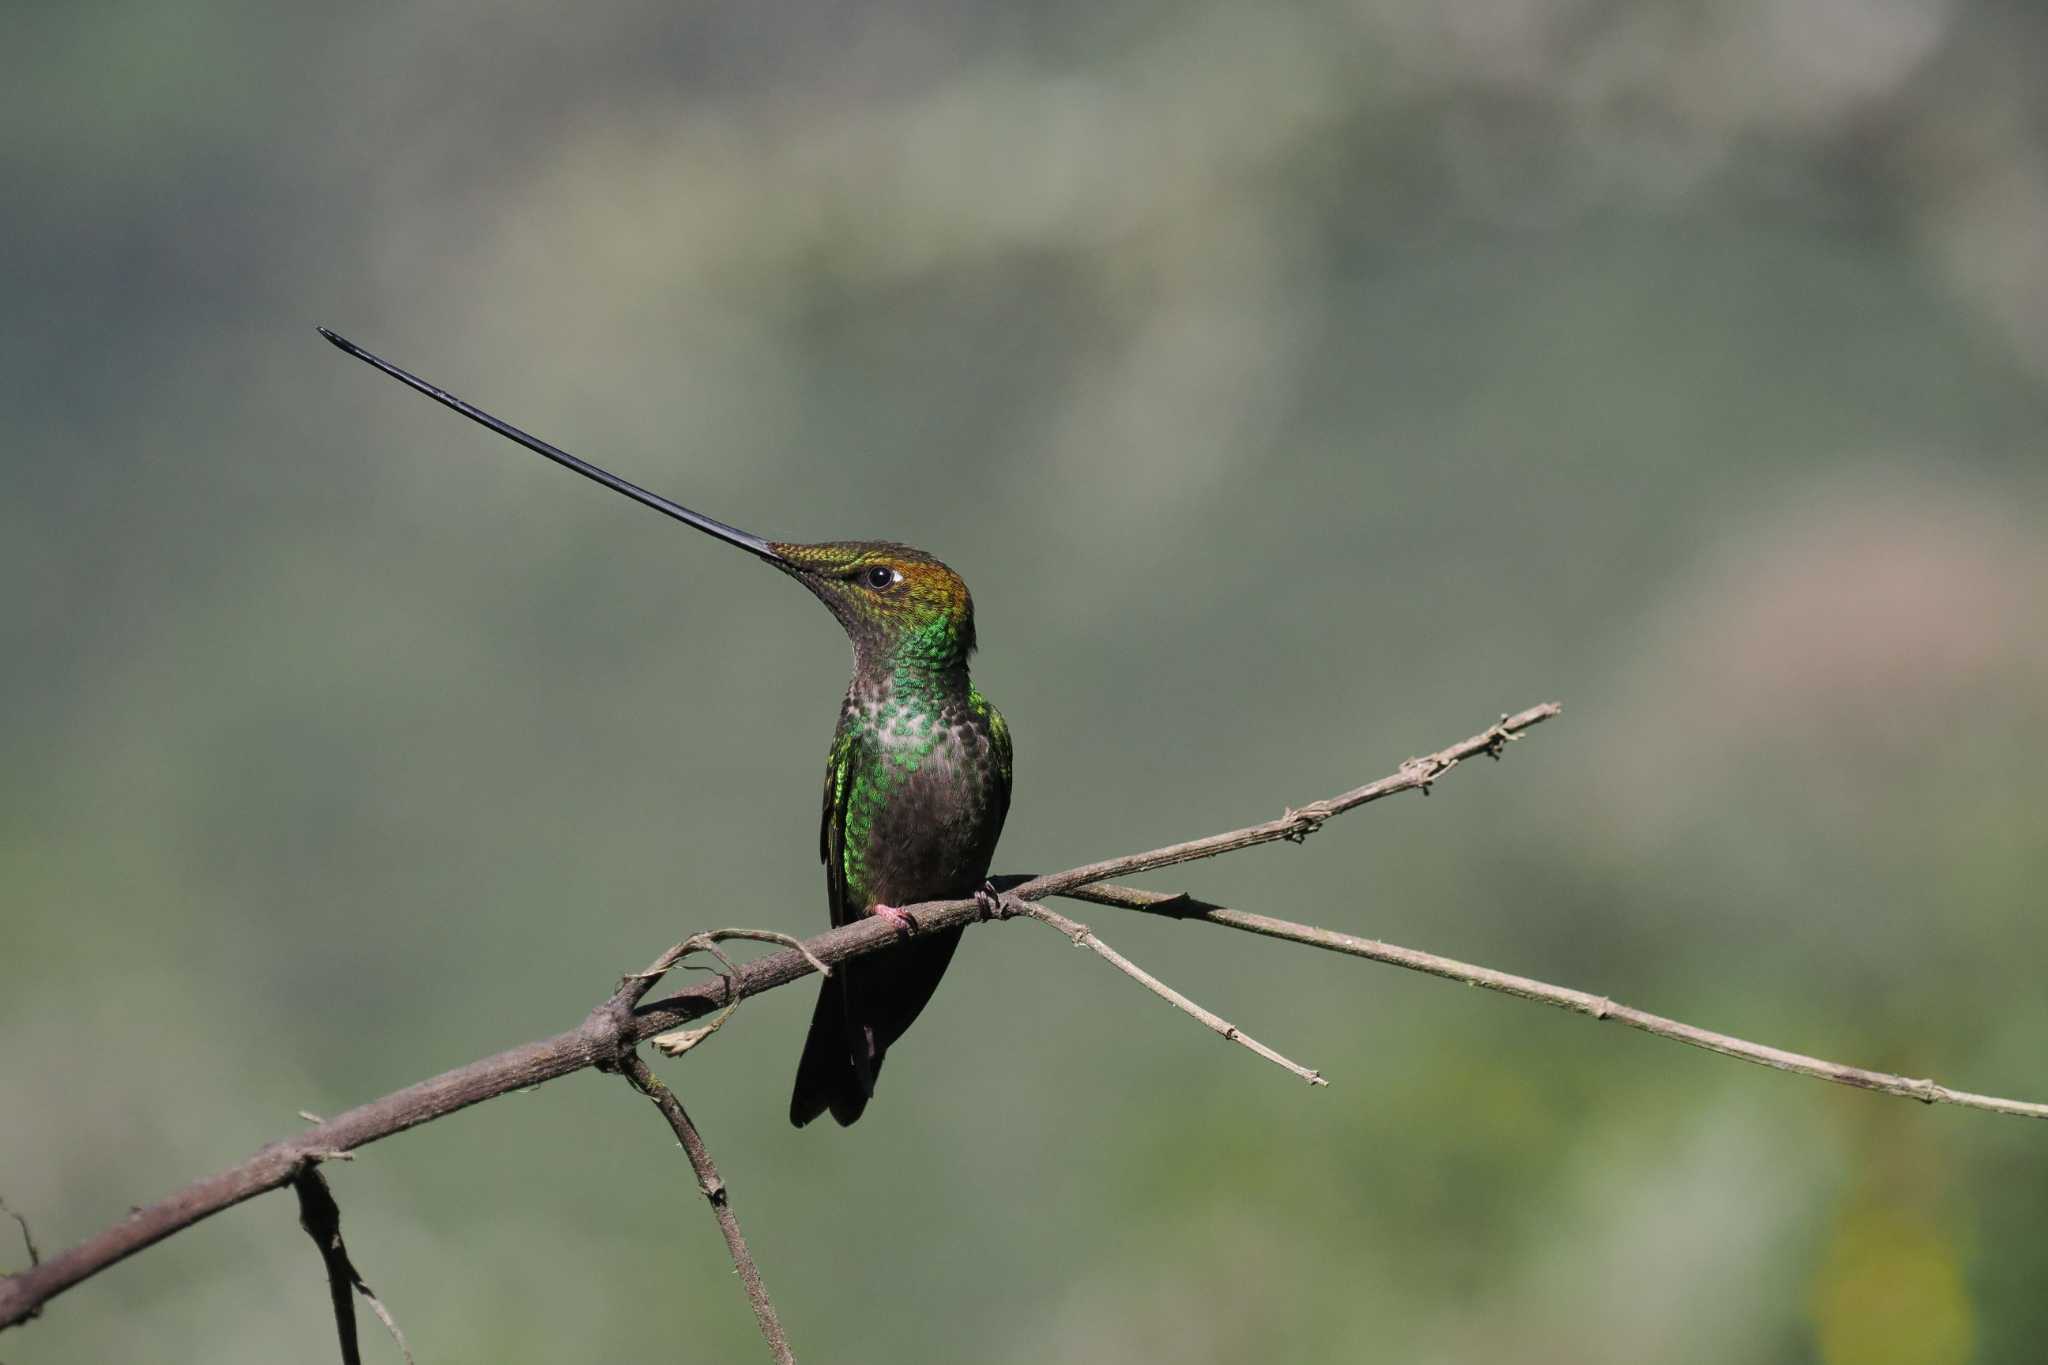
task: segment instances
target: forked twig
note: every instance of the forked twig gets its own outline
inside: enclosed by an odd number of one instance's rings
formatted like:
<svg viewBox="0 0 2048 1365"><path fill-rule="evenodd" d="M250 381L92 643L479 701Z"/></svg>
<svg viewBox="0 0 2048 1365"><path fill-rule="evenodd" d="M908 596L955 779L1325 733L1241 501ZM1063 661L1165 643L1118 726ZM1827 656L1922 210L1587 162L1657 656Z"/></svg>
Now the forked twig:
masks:
<svg viewBox="0 0 2048 1365"><path fill-rule="evenodd" d="M1078 947L1089 949L1153 993L1229 1041L1234 1042L1315 1086L1328 1085L1327 1080L1317 1071L1302 1066L1246 1034L1233 1025L1145 971L1100 940L1089 927L1037 903L1006 896L1000 900L1005 915L1035 919L1065 934Z"/></svg>
<svg viewBox="0 0 2048 1365"><path fill-rule="evenodd" d="M1071 899L1226 927L1392 965L1516 997L1562 1008L1598 1020L1613 1020L1640 1031L1752 1063L1850 1087L2015 1116L2048 1119L2048 1104L2015 1100L1952 1089L1932 1081L1854 1067L1715 1032L1618 1003L1609 998L1362 937L1210 904L1191 897L1111 884L1097 884L1064 893Z"/></svg>

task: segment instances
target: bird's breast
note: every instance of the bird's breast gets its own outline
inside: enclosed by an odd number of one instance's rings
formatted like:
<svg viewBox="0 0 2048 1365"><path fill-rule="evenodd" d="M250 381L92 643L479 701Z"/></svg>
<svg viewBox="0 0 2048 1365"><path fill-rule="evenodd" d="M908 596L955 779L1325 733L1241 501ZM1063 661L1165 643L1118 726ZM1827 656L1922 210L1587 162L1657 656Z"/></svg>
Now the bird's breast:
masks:
<svg viewBox="0 0 2048 1365"><path fill-rule="evenodd" d="M898 904L973 894L984 880L1002 818L988 736L971 718L929 714L880 717L869 731L859 783L872 791L867 846L862 852L865 901Z"/></svg>

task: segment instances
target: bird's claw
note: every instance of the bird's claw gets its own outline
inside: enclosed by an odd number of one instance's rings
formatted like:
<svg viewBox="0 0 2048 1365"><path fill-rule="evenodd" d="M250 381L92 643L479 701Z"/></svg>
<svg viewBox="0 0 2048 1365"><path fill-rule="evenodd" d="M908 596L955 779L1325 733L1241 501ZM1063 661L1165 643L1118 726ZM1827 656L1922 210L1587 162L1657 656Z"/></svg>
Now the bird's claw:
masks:
<svg viewBox="0 0 2048 1365"><path fill-rule="evenodd" d="M871 908L872 914L883 919L890 924L900 936L909 937L915 932L917 927L915 919L906 911L889 905L878 903Z"/></svg>
<svg viewBox="0 0 2048 1365"><path fill-rule="evenodd" d="M992 881L985 881L980 889L973 896L984 921L1003 918L1006 913L1001 895L995 887Z"/></svg>

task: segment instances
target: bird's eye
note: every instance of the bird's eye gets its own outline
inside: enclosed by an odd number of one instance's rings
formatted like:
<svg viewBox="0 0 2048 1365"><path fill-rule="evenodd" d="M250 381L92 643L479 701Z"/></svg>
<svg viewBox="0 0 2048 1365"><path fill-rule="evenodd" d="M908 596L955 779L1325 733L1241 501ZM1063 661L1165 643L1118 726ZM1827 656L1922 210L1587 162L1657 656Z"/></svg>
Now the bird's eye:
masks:
<svg viewBox="0 0 2048 1365"><path fill-rule="evenodd" d="M859 581L869 588L877 590L885 589L901 581L901 574L891 567L884 565L875 565L861 572Z"/></svg>

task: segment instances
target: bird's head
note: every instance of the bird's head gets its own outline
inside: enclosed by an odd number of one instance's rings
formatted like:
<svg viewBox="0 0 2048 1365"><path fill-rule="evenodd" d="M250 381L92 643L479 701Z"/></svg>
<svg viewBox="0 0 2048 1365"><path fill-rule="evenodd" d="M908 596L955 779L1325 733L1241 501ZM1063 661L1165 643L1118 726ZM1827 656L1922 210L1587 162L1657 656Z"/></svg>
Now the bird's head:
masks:
<svg viewBox="0 0 2048 1365"><path fill-rule="evenodd" d="M861 663L872 666L890 664L945 668L963 664L976 645L973 603L965 583L950 567L921 550L891 542L857 541L813 544L769 543L767 558L793 576L819 598L844 628Z"/></svg>

